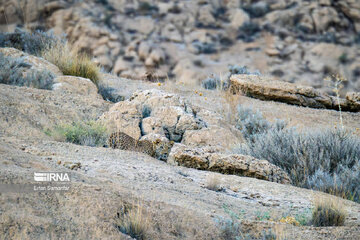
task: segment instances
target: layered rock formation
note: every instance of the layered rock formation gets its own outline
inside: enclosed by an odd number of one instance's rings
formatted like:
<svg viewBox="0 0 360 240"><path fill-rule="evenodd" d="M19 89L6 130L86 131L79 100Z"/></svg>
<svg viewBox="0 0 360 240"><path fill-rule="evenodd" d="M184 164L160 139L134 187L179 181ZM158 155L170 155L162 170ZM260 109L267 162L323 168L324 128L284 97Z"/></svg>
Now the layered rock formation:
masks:
<svg viewBox="0 0 360 240"><path fill-rule="evenodd" d="M283 80L330 91L323 81L324 76L334 73L339 73L349 80L345 90L360 91L359 39L360 17L359 0L323 1L242 1L238 0L226 1L213 0L201 1L126 1L50 1L46 0L38 1L29 0L18 2L10 0L1 0L0 22L4 31L13 29L16 24L25 24L31 28L53 29L57 34L66 33L71 42L83 51L92 54L104 69L126 77L143 78L148 68L156 69L156 79L161 80L174 77L180 82L193 85L203 80L211 73L225 73L229 64L247 65L253 70L257 69L262 73Z"/></svg>
<svg viewBox="0 0 360 240"><path fill-rule="evenodd" d="M359 93L351 92L346 95L346 99L337 99L337 98L320 92L311 87L298 86L294 84L278 81L271 78L261 77L254 75L233 75L230 79L231 85L230 83L231 92L235 94L239 93L251 97L257 98L263 100L269 100L283 102L306 107L319 108L323 108L339 110L339 103L341 110L358 112L360 109Z"/></svg>
<svg viewBox="0 0 360 240"><path fill-rule="evenodd" d="M259 160L249 156L234 154L219 153L215 148L190 148L181 144L177 144L173 147L168 159L168 163L197 169L218 172L225 174L229 174L243 176L252 177L269 181L287 184L291 183L289 176L281 169L265 160Z"/></svg>

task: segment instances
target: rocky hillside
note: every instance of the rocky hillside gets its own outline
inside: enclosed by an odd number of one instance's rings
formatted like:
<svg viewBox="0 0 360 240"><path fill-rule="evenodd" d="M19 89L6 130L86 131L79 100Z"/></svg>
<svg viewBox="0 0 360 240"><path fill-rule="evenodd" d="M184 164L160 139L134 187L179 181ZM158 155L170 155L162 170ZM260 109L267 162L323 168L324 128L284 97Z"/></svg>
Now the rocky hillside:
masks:
<svg viewBox="0 0 360 240"><path fill-rule="evenodd" d="M360 5L359 0L319 1L292 0L272 1L233 0L162 1L158 0L39 0L0 0L0 149L0 239L187 239L240 240L338 239L357 240L360 235ZM70 181L56 182L51 173L70 174ZM54 36L51 32L27 32L16 28L50 30L67 38Z"/></svg>
<svg viewBox="0 0 360 240"><path fill-rule="evenodd" d="M288 83L279 85L267 84L273 80L253 75L232 75L229 91L205 90L200 87L191 88L168 81L162 84L126 79L107 74L101 74L101 80L121 93L123 101L112 103L104 100L98 92L97 86L88 79L72 76L64 76L58 67L42 59L12 48L0 48L0 58L17 57L18 68L9 68L22 72L26 79L31 78L31 71L51 70L52 85L46 89L0 84L0 212L0 239L242 239L356 239L360 232L360 214L358 176L360 101L358 93L354 93L341 100L344 108L342 119L349 135L338 140L344 145L337 149L338 144L330 146L332 151L345 154L347 161L354 160L353 165L345 161L331 176L324 158L326 151L316 157L318 145L312 150L311 146L303 145L305 154L301 159L305 161L310 150L316 162L314 173L311 165L298 169L299 161L290 171L284 158L276 159L257 157L240 149L251 138L253 144L265 138L266 144L265 149L272 144L289 158L285 146L297 148L291 137L322 130L316 144L337 141L336 135L327 135L327 130L339 126L339 111L324 108L331 106L332 98L310 87L304 88ZM34 183L33 172L67 172L71 174L70 190L61 193L47 192L22 192L13 186ZM319 199L335 202L335 211L341 211L336 226L328 227L327 218L320 214L321 223L316 223L313 212ZM324 181L319 174L319 164L323 164L322 174L330 178L335 176L352 195L341 195L343 199L323 192ZM96 128L84 129L80 123L89 121L106 127L108 133L117 133L107 141L97 144L91 137L106 133ZM283 137L288 136L289 140L273 142L274 134L269 140L266 131ZM297 181L304 169L310 172L305 185ZM73 141L83 133L87 133L85 141ZM273 101L265 101L245 96L246 91L258 98ZM1 81L6 81L6 72L1 71ZM285 128L278 120L285 120L289 125ZM52 132L64 126L63 132ZM65 134L64 139L53 133ZM253 131L265 131L257 135ZM294 125L299 132L292 131Z"/></svg>
<svg viewBox="0 0 360 240"><path fill-rule="evenodd" d="M208 0L185 1L135 0L131 1L107 0L62 1L44 0L39 1L27 0L22 1L0 0L0 22L2 31L11 31L18 25L25 25L32 29L53 29L56 34L65 34L80 49L94 56L106 71L110 71L117 75L134 78L144 78L148 69L155 69L156 80L170 78L186 84L195 85L211 74L225 76L229 64L246 65L253 71L258 70L261 74L274 77L289 82L311 86L331 92L323 81L324 77L337 72L347 79L346 90L360 91L359 43L360 39L360 2L356 0L342 0L338 1L324 0L313 1L297 0L266 1L238 0Z"/></svg>

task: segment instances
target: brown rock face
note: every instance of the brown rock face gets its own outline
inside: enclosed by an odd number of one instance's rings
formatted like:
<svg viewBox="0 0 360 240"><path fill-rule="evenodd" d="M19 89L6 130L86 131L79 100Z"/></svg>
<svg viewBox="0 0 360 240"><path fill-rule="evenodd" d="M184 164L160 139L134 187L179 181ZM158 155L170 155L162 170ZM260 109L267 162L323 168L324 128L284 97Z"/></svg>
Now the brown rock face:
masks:
<svg viewBox="0 0 360 240"><path fill-rule="evenodd" d="M311 87L296 86L295 84L278 81L270 78L253 75L233 75L230 79L231 84L230 89L233 94L241 93L249 97L257 98L263 100L277 101L300 106L315 108L322 108L338 110L338 104L336 98L320 92ZM347 99L340 99L340 104L343 111L352 111L356 112L360 111L360 107L358 101L352 100L356 98L349 95Z"/></svg>
<svg viewBox="0 0 360 240"><path fill-rule="evenodd" d="M190 148L181 144L176 144L171 151L168 159L168 163L196 169L218 172L225 174L229 174L250 177L275 182L287 184L291 183L289 176L281 169L265 160L259 160L249 156L234 154L217 153L216 149L212 148Z"/></svg>

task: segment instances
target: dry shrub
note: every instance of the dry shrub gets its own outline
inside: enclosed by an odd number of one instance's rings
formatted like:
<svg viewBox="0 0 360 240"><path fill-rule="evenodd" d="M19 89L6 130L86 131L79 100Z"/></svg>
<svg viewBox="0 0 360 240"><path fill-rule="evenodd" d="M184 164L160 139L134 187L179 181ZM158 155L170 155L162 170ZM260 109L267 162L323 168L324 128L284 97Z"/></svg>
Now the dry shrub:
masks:
<svg viewBox="0 0 360 240"><path fill-rule="evenodd" d="M259 113L254 112L250 109L243 108L239 105L238 116L236 127L242 132L246 142L235 149L234 152L246 155L250 155L259 159L265 159L286 171L291 178L294 185L307 188L321 191L346 198L360 203L360 138L345 129L311 129L301 132L294 128L286 127L286 123L278 120L276 123L270 123Z"/></svg>
<svg viewBox="0 0 360 240"><path fill-rule="evenodd" d="M215 191L221 191L222 189L221 183L220 179L218 175L211 175L206 178L206 183L205 187L210 190Z"/></svg>
<svg viewBox="0 0 360 240"><path fill-rule="evenodd" d="M149 224L149 219L148 215L144 213L144 211L142 203L138 202L139 203L135 203L128 205L124 204L118 218L117 227L121 232L130 236L138 240L140 240L145 239Z"/></svg>
<svg viewBox="0 0 360 240"><path fill-rule="evenodd" d="M312 216L312 224L317 227L334 226L343 226L345 221L346 215L346 213L343 207L340 202L335 200L323 197L319 198L315 199L314 204L315 205Z"/></svg>
<svg viewBox="0 0 360 240"><path fill-rule="evenodd" d="M59 44L51 48L46 49L40 54L43 58L57 66L62 71L64 75L68 75L81 77L89 79L97 86L100 79L100 70L98 66L93 62L91 60L86 54L81 54L78 50L71 47L69 43L65 43L63 44Z"/></svg>

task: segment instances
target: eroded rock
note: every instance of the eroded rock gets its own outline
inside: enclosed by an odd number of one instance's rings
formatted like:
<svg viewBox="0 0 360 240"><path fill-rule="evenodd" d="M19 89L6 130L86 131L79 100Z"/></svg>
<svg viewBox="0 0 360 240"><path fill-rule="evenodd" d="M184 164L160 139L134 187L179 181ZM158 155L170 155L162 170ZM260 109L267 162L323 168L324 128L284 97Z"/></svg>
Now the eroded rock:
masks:
<svg viewBox="0 0 360 240"><path fill-rule="evenodd" d="M269 181L287 184L291 183L289 176L282 170L278 167L270 163L266 160L259 160L249 156L234 154L218 153L218 149L210 147L201 148L195 147L189 147L182 144L174 144L167 161L169 164L178 165L186 167L217 172L242 176L252 177Z"/></svg>
<svg viewBox="0 0 360 240"><path fill-rule="evenodd" d="M269 100L282 102L306 107L334 109L338 111L338 104L336 98L320 92L311 87L298 86L294 84L275 80L270 78L253 75L233 75L230 79L231 84L230 88L232 93L236 94L237 93L243 94L247 96L257 98L263 100ZM340 104L343 111L352 111L356 112L360 111L359 105L354 101L346 99L340 99Z"/></svg>
<svg viewBox="0 0 360 240"><path fill-rule="evenodd" d="M96 98L103 98L98 94L98 90L95 84L90 80L85 78L72 76L59 76L54 79L53 90L56 91L62 91L70 93L82 95L89 96Z"/></svg>

